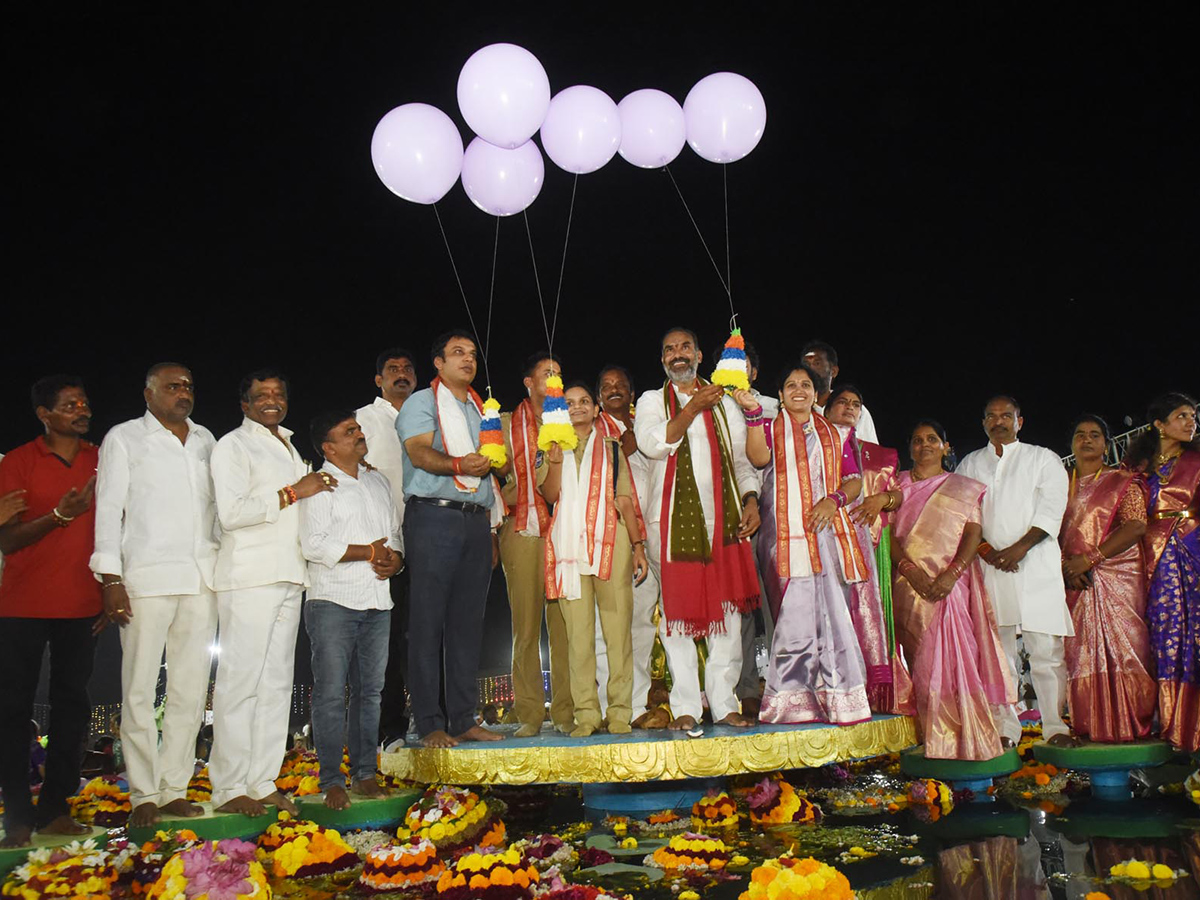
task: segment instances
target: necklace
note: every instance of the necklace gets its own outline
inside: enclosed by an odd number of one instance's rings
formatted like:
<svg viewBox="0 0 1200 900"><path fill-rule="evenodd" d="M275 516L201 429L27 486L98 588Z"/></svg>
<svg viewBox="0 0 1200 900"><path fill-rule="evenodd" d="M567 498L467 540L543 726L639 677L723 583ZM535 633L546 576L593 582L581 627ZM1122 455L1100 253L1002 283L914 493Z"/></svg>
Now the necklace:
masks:
<svg viewBox="0 0 1200 900"><path fill-rule="evenodd" d="M1170 481L1174 473L1175 463L1182 454L1181 452L1162 459L1156 457L1155 471L1158 477L1160 486L1166 486Z"/></svg>
<svg viewBox="0 0 1200 900"><path fill-rule="evenodd" d="M1077 478L1078 472L1077 467L1073 467L1070 474L1069 497L1072 498L1075 496L1077 488ZM1095 473L1089 479L1094 483L1100 475L1109 468L1102 463Z"/></svg>
<svg viewBox="0 0 1200 900"><path fill-rule="evenodd" d="M910 473L910 478L914 483L928 478L935 477L936 473L933 475L918 475L915 466Z"/></svg>

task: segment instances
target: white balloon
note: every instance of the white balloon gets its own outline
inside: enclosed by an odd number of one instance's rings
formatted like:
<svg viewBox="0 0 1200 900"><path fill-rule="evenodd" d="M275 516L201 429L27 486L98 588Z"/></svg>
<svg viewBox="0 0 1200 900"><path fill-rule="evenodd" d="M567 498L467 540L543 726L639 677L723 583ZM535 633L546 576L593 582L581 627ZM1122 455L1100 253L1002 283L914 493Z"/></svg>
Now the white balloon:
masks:
<svg viewBox="0 0 1200 900"><path fill-rule="evenodd" d="M621 120L622 132L619 154L629 163L644 168L660 168L667 165L679 155L686 141L684 110L673 97L656 89L643 89L632 92L620 101L618 108Z"/></svg>
<svg viewBox="0 0 1200 900"><path fill-rule="evenodd" d="M476 206L489 214L500 217L513 215L526 209L538 196L544 179L544 162L535 142L529 141L513 150L502 148L476 137L468 146L464 154L462 170L462 181L465 192Z"/></svg>
<svg viewBox="0 0 1200 900"><path fill-rule="evenodd" d="M705 76L689 92L683 105L688 143L697 154L709 161L724 164L742 159L756 147L764 132L766 120L765 102L760 91L749 79L735 73L723 72Z"/></svg>
<svg viewBox="0 0 1200 900"><path fill-rule="evenodd" d="M547 74L538 59L526 49L509 43L498 43L483 47L472 55L463 66L457 84L457 97L460 110L469 127L488 142L507 149L518 148L536 133L546 116L551 94Z"/></svg>

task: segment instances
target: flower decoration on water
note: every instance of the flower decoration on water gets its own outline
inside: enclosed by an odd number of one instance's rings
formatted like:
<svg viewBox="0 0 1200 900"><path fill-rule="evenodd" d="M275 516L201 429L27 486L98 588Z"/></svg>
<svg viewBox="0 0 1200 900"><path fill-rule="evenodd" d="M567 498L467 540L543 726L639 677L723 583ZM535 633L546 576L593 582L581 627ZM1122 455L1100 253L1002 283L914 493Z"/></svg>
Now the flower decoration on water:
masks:
<svg viewBox="0 0 1200 900"><path fill-rule="evenodd" d="M739 895L739 900L852 900L854 895L846 876L833 867L810 857L798 859L784 857L766 861L752 872L748 889Z"/></svg>
<svg viewBox="0 0 1200 900"><path fill-rule="evenodd" d="M446 864L438 857L437 848L428 839L420 839L411 843L400 845L385 845L374 848L367 855L359 882L360 887L371 892L396 891L436 881L446 870Z"/></svg>
<svg viewBox="0 0 1200 900"><path fill-rule="evenodd" d="M954 804L952 791L946 783L936 779L917 779L910 784L908 792L908 800L911 807L917 812L928 817L930 821L935 821L952 811Z"/></svg>
<svg viewBox="0 0 1200 900"><path fill-rule="evenodd" d="M644 864L678 872L718 870L724 869L729 863L731 854L728 846L721 840L707 835L691 832L686 832L671 838L667 845L656 850L644 859Z"/></svg>
<svg viewBox="0 0 1200 900"><path fill-rule="evenodd" d="M724 791L711 791L699 800L692 806L691 821L692 827L697 830L715 830L737 828L739 817L736 802Z"/></svg>
<svg viewBox="0 0 1200 900"><path fill-rule="evenodd" d="M511 848L504 852L484 854L474 853L466 854L458 859L453 870L447 869L439 878L437 884L438 895L446 900L492 900L515 900L532 896L532 888L539 883L540 875L536 867L531 863L516 849Z"/></svg>
<svg viewBox="0 0 1200 900"><path fill-rule="evenodd" d="M751 822L756 825L765 826L784 824L816 824L822 819L822 812L820 807L798 794L792 785L778 776L764 779L752 788L747 797Z"/></svg>
<svg viewBox="0 0 1200 900"><path fill-rule="evenodd" d="M2 896L34 900L44 897L107 897L111 895L111 886L119 879L114 854L106 849L99 849L93 840L72 842L57 848L45 848L29 852L25 862L9 873L0 892Z"/></svg>

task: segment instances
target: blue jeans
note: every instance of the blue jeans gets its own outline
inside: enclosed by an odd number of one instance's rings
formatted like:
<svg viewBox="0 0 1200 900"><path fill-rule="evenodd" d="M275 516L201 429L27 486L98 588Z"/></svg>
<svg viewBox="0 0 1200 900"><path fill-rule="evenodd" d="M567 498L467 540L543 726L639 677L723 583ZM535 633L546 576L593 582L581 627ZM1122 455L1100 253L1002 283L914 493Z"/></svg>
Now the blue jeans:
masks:
<svg viewBox="0 0 1200 900"><path fill-rule="evenodd" d="M313 673L312 718L314 741L320 764L319 784L322 791L345 784L340 769L344 744L349 748L351 781L374 780L382 691L388 656L391 610L353 610L321 599L310 599L305 604L304 617L311 644ZM346 684L351 686L347 725Z"/></svg>

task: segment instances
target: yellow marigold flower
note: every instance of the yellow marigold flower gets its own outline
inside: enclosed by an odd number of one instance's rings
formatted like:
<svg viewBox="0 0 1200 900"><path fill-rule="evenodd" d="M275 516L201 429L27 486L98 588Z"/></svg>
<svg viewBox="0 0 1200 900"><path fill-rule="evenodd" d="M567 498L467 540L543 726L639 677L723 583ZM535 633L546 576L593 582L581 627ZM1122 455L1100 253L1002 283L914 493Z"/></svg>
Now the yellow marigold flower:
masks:
<svg viewBox="0 0 1200 900"><path fill-rule="evenodd" d="M1146 879L1150 878L1150 867L1145 863L1137 860L1133 860L1128 863L1126 867L1126 875L1131 878L1136 879Z"/></svg>
<svg viewBox="0 0 1200 900"><path fill-rule="evenodd" d="M1111 900L1110 894L1100 891L1091 891L1086 894L1084 900Z"/></svg>
<svg viewBox="0 0 1200 900"><path fill-rule="evenodd" d="M730 859L730 864L734 866L744 866L749 863L749 859L742 855L735 855Z"/></svg>
<svg viewBox="0 0 1200 900"><path fill-rule="evenodd" d="M700 900L700 896L697 892L690 890L686 890L679 893L678 896L679 900Z"/></svg>

